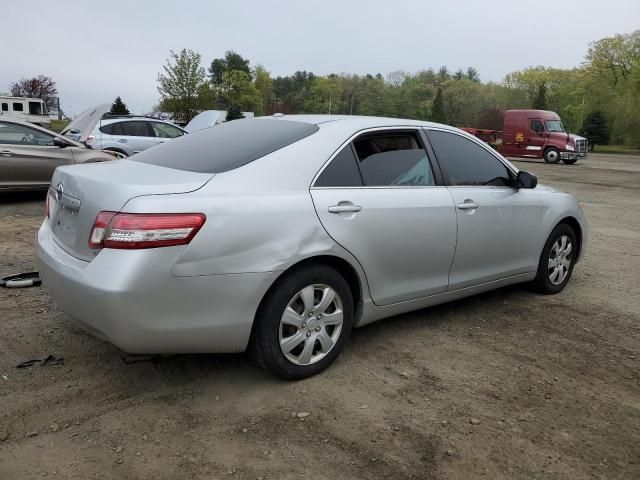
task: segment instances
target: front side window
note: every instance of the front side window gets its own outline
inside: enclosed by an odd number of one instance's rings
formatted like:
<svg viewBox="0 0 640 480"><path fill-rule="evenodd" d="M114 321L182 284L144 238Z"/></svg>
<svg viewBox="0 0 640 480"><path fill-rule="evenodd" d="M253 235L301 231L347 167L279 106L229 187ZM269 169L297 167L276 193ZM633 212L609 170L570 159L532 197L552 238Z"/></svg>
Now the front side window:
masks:
<svg viewBox="0 0 640 480"><path fill-rule="evenodd" d="M28 101L29 110L29 114L34 115L42 115L42 104L39 102L34 102L30 101L29 103Z"/></svg>
<svg viewBox="0 0 640 480"><path fill-rule="evenodd" d="M22 112L23 110L23 105L22 103L14 102L13 105L13 111L18 111Z"/></svg>
<svg viewBox="0 0 640 480"><path fill-rule="evenodd" d="M391 131L363 135L354 141L354 145L364 186L433 186L435 182L427 154L422 145L416 132Z"/></svg>
<svg viewBox="0 0 640 480"><path fill-rule="evenodd" d="M119 124L123 132L119 135L130 136L152 136L149 131L147 127L147 122L143 121L130 121L126 122L120 122ZM116 127L114 127L113 131L116 135Z"/></svg>
<svg viewBox="0 0 640 480"><path fill-rule="evenodd" d="M0 144L28 145L33 146L53 146L53 136L32 128L21 125L8 122L0 122Z"/></svg>
<svg viewBox="0 0 640 480"><path fill-rule="evenodd" d="M541 120L531 120L531 130L539 134L543 133L544 131L544 127Z"/></svg>
<svg viewBox="0 0 640 480"><path fill-rule="evenodd" d="M549 132L565 132L564 126L560 120L546 120L545 123L546 127Z"/></svg>
<svg viewBox="0 0 640 480"><path fill-rule="evenodd" d="M175 138L183 135L183 131L174 126L168 124L156 122L151 122L152 129L156 137L161 138Z"/></svg>
<svg viewBox="0 0 640 480"><path fill-rule="evenodd" d="M507 167L490 152L473 141L457 134L433 130L428 132L429 139L435 152L439 164L445 175L449 185L474 185L497 186L512 186L512 177Z"/></svg>

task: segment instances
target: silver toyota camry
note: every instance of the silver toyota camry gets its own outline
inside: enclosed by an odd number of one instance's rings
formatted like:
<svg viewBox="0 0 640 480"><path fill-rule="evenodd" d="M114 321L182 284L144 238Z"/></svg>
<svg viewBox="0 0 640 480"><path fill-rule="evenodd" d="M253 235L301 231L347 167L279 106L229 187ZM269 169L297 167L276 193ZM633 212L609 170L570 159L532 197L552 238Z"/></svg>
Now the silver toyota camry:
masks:
<svg viewBox="0 0 640 480"><path fill-rule="evenodd" d="M61 308L92 332L130 353L250 352L259 363L282 378L299 379L318 373L332 363L343 349L353 328L399 314L520 282L531 282L541 293L557 293L564 288L585 248L587 230L583 212L573 196L539 185L534 175L517 169L487 145L456 128L418 121L367 117L282 116L239 120L191 134L125 160L56 168L49 192L47 216L37 235L37 254L44 284Z"/></svg>

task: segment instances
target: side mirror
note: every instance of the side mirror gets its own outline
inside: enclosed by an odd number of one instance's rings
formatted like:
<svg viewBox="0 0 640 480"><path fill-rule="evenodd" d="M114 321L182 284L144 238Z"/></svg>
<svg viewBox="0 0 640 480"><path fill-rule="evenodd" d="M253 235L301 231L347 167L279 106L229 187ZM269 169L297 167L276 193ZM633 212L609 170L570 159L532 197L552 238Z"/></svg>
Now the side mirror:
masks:
<svg viewBox="0 0 640 480"><path fill-rule="evenodd" d="M537 177L529 172L523 171L519 171L517 175L515 183L517 188L532 189L537 186Z"/></svg>
<svg viewBox="0 0 640 480"><path fill-rule="evenodd" d="M74 145L72 143L68 142L64 139L61 137L54 137L53 142L54 145L59 147L62 148L63 148Z"/></svg>

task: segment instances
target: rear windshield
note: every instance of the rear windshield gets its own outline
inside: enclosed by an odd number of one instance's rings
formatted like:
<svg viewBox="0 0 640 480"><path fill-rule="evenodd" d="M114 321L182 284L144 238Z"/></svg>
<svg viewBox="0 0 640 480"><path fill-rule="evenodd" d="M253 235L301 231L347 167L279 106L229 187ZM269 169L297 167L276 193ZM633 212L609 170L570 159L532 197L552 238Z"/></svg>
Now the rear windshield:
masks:
<svg viewBox="0 0 640 480"><path fill-rule="evenodd" d="M161 147L149 149L134 156L130 160L171 168L200 173L219 173L235 169L300 140L314 133L319 129L316 125L294 121L265 119L246 119L232 121L221 125L205 129L165 143Z"/></svg>

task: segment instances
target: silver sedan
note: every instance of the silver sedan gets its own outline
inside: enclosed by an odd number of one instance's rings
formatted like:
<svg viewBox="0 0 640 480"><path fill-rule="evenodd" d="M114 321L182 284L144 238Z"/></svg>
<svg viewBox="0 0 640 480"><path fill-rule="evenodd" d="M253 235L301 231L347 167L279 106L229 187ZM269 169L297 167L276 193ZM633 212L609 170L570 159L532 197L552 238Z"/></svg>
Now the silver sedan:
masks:
<svg viewBox="0 0 640 480"><path fill-rule="evenodd" d="M455 128L419 121L363 117L315 116L279 116L235 121L195 133L121 161L58 168L53 177L47 216L37 235L37 255L44 284L61 308L92 332L131 353L236 352L248 350L260 364L285 379L299 379L318 373L332 363L344 347L352 329L384 318L516 283L529 282L544 294L561 292L585 249L587 230L583 212L573 196L539 185L534 175L519 170L482 142Z"/></svg>

